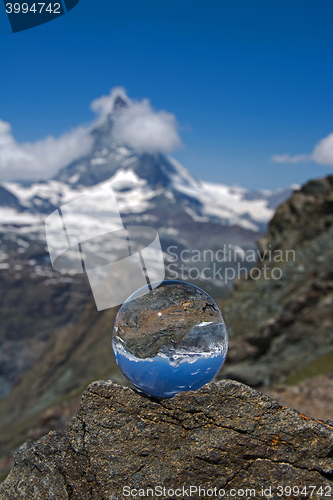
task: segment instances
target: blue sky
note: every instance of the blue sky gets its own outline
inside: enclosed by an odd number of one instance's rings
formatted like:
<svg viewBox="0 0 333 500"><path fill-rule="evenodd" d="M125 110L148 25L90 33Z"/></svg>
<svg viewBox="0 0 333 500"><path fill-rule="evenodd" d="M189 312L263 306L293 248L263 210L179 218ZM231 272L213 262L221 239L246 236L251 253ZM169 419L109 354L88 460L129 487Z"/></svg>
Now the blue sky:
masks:
<svg viewBox="0 0 333 500"><path fill-rule="evenodd" d="M333 173L332 140L327 140L320 151L310 157L316 144L333 132L332 113L332 85L333 5L331 1L286 0L195 0L141 1L81 0L74 9L57 20L20 33L11 33L4 7L0 5L1 35L1 77L0 118L11 125L14 138L18 143L39 141L49 135L58 136L74 127L91 122L95 116L89 107L92 100L109 93L114 86L123 86L132 99L148 98L155 110L165 110L176 115L183 147L172 152L197 178L208 181L239 185L250 188L277 188ZM280 163L270 160L273 155L279 155Z"/></svg>

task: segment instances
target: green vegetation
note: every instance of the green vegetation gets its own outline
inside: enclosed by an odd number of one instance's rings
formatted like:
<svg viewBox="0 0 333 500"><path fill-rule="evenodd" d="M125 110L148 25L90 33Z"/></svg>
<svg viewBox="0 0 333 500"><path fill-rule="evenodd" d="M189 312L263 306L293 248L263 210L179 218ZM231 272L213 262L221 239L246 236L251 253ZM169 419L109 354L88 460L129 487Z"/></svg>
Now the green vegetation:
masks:
<svg viewBox="0 0 333 500"><path fill-rule="evenodd" d="M299 383L306 379L314 377L318 375L329 374L333 374L333 350L330 351L319 357L315 359L292 375L284 382L289 385L294 385Z"/></svg>

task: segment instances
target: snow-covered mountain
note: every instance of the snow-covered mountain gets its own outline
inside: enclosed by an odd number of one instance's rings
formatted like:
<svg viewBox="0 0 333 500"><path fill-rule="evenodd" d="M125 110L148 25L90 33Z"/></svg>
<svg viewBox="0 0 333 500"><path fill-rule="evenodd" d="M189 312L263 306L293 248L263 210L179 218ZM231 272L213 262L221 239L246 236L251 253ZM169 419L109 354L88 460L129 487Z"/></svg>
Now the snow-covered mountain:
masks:
<svg viewBox="0 0 333 500"><path fill-rule="evenodd" d="M78 180L78 173L70 177L67 182L54 179L26 185L16 182L3 182L0 186L1 223L4 227L12 224L16 226L37 223L43 220L45 215L50 213L56 208L77 198L110 186L115 191L121 214L131 214L135 219L136 213L141 220L142 215L158 208L164 197L164 205L169 203L171 211L173 204L180 203L183 211L192 219L199 222L213 222L225 225L235 225L255 232L265 229L267 223L274 213L275 206L288 197L292 190L288 189L278 192L257 192L255 198L249 190L243 188L197 181L174 159L159 154L155 156L143 155L139 157L132 156L133 161L126 169L121 161L118 170L108 179L90 186L82 184L72 186L73 182ZM138 176L136 168L146 164L153 171L155 166L161 180L156 181L157 175L150 177ZM123 161L125 148L116 148L122 152ZM65 177L63 173L57 177ZM278 203L273 199L278 197Z"/></svg>
<svg viewBox="0 0 333 500"><path fill-rule="evenodd" d="M240 187L202 182L196 179L175 159L160 153L148 153L132 149L117 140L113 133L114 117L129 105L119 96L115 101L113 111L90 130L93 146L90 153L62 168L53 179L34 183L4 182L0 185L0 232L29 238L36 241L45 242L44 222L47 215L59 207L75 199L91 193L101 191L105 192L112 187L123 221L128 225L146 225L157 229L164 252L172 243L178 253L183 249L217 249L227 244L247 249L255 247L255 241L265 229L274 212L275 207L288 197L295 186L275 192L267 191L250 191ZM82 225L85 221L79 216L78 224ZM101 220L95 219L94 224L101 224Z"/></svg>

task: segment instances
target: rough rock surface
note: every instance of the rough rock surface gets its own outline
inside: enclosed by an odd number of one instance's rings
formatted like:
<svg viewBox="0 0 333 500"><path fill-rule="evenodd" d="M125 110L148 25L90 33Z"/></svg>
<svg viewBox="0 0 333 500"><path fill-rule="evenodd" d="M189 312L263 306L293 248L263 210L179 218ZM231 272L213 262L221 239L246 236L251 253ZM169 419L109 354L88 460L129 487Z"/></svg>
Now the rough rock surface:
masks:
<svg viewBox="0 0 333 500"><path fill-rule="evenodd" d="M38 441L25 443L16 453L14 468L0 488L0 500L28 499L115 500L126 498L124 486L137 490L137 497L151 498L153 493L147 493L147 488L166 487L165 498L187 498L190 486L205 489L207 494L192 491L192 498L212 498L210 488L223 489L226 497L233 489L255 488L255 498L263 498L262 488L272 488L272 499L289 498L288 491L281 492L278 487L296 486L308 490L297 498L323 499L323 491L333 491L333 427L283 407L268 397L238 382L224 380L217 384L209 384L197 392L181 393L168 400L153 400L129 388L102 381L92 383L84 394L81 406L64 433L52 432ZM183 486L187 493L181 493Z"/></svg>

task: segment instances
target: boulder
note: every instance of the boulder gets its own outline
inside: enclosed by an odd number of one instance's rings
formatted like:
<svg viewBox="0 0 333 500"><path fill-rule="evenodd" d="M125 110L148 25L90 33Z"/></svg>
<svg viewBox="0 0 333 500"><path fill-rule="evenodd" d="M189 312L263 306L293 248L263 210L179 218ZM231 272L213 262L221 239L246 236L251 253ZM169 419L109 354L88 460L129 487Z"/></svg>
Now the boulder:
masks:
<svg viewBox="0 0 333 500"><path fill-rule="evenodd" d="M83 396L81 405L64 432L51 432L38 441L25 443L16 453L14 467L0 489L0 500L36 499L46 500L75 499L118 500L126 498L220 498L224 496L262 498L296 498L323 498L326 492L333 493L333 427L280 405L273 400L249 387L234 381L224 380L218 383L209 384L195 392L180 393L171 399L156 400L130 388L120 386L110 381L100 381L90 384ZM298 494L290 494L288 487L299 488Z"/></svg>

